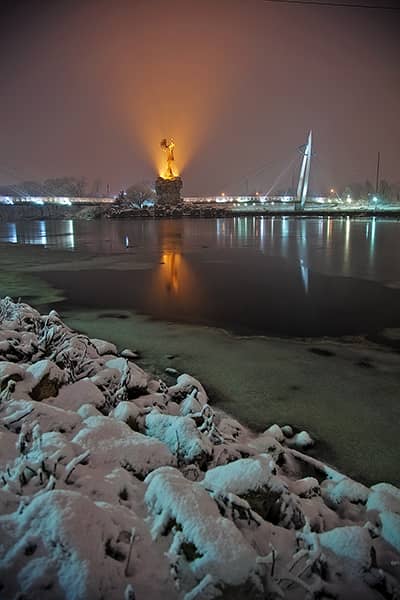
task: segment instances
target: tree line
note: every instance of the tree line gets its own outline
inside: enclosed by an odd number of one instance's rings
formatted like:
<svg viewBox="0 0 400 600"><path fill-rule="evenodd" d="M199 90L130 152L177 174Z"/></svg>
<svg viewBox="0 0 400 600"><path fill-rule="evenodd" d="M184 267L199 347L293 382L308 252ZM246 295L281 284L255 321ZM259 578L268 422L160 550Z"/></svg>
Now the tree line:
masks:
<svg viewBox="0 0 400 600"><path fill-rule="evenodd" d="M80 177L64 176L66 177L51 178L41 181L30 180L12 184L0 186L0 195L22 197L31 196L36 197L44 196L87 197L85 196L99 197L103 196L102 192L103 188L101 181L97 178L90 186L85 177Z"/></svg>

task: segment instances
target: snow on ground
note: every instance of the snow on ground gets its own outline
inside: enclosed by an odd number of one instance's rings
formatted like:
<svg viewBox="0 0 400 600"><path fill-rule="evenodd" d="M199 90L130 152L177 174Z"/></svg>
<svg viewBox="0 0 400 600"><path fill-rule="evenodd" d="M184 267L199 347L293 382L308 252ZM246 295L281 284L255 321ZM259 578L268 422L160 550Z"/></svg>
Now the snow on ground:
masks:
<svg viewBox="0 0 400 600"><path fill-rule="evenodd" d="M85 600L137 598L196 600L218 598L268 598L272 599L335 598L346 600L400 598L400 490L385 482L368 488L302 452L313 443L307 431L295 432L290 425L274 425L261 435L253 435L234 419L213 410L203 385L189 374L180 374L172 387L135 365L135 353L126 348L121 354L113 344L101 339L91 339L66 327L55 312L42 316L29 306L5 298L0 301L0 598L7 600Z"/></svg>

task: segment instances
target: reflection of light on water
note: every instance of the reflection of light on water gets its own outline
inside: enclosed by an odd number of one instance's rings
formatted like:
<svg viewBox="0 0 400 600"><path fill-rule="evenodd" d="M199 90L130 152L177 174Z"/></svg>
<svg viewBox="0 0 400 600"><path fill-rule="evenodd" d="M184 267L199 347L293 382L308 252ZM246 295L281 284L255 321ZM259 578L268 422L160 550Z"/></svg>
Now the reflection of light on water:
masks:
<svg viewBox="0 0 400 600"><path fill-rule="evenodd" d="M163 272L165 280L165 286L168 292L178 293L179 289L179 274L181 263L181 255L176 252L164 252L162 256L162 261L165 262Z"/></svg>
<svg viewBox="0 0 400 600"><path fill-rule="evenodd" d="M282 217L281 222L281 240L282 254L286 255L287 254L288 246L288 238L289 226L288 217Z"/></svg>
<svg viewBox="0 0 400 600"><path fill-rule="evenodd" d="M289 226L288 217L282 217L282 237L287 237L288 235Z"/></svg>
<svg viewBox="0 0 400 600"><path fill-rule="evenodd" d="M216 219L216 228L217 240L219 245L226 246L227 244L232 245L232 225L233 224L229 223L229 227L224 219Z"/></svg>
<svg viewBox="0 0 400 600"><path fill-rule="evenodd" d="M261 249L264 247L265 235L265 220L266 219L262 218L260 220L260 247Z"/></svg>
<svg viewBox="0 0 400 600"><path fill-rule="evenodd" d="M67 232L66 243L66 247L73 249L75 248L75 242L74 227L74 223L72 219L68 219L66 224Z"/></svg>
<svg viewBox="0 0 400 600"><path fill-rule="evenodd" d="M43 245L46 245L47 243L46 224L46 222L41 220L40 222L39 220L39 228L40 236L36 243Z"/></svg>
<svg viewBox="0 0 400 600"><path fill-rule="evenodd" d="M371 226L371 230L369 244L369 258L371 262L374 257L375 253L375 248L376 228L376 217L372 217Z"/></svg>
<svg viewBox="0 0 400 600"><path fill-rule="evenodd" d="M246 238L247 234L248 222L246 217L239 217L238 220L238 237L241 238Z"/></svg>
<svg viewBox="0 0 400 600"><path fill-rule="evenodd" d="M179 250L171 250L164 245L161 256L160 264L156 267L152 273L151 282L147 303L149 307L153 307L157 314L162 314L165 318L171 310L173 313L182 315L191 312L196 315L199 311L203 296L199 281L191 267L191 264Z"/></svg>
<svg viewBox="0 0 400 600"><path fill-rule="evenodd" d="M351 225L350 218L349 215L346 219L345 228L345 234L344 255L344 264L346 268L346 270L348 270L349 264L349 260L350 238L350 227Z"/></svg>
<svg viewBox="0 0 400 600"><path fill-rule="evenodd" d="M182 252L184 237L184 225L182 221L161 221L159 230L160 236L160 264L152 271L151 284L149 289L150 295L148 302L149 306L154 306L156 313L166 315L169 310L186 312L191 307L197 306L200 301L200 291L197 280L189 262ZM217 230L215 223L212 227ZM222 219L220 223L224 224Z"/></svg>
<svg viewBox="0 0 400 600"><path fill-rule="evenodd" d="M15 223L8 223L7 226L7 241L13 243L18 243L17 231Z"/></svg>
<svg viewBox="0 0 400 600"><path fill-rule="evenodd" d="M271 241L275 240L274 239L274 230L275 218L274 215L271 219L271 234L270 232Z"/></svg>
<svg viewBox="0 0 400 600"><path fill-rule="evenodd" d="M57 247L71 249L75 249L75 240L74 221L71 219L56 222L43 220L37 221L21 221L14 223L9 223L5 224L6 231L4 240L13 243Z"/></svg>
<svg viewBox="0 0 400 600"><path fill-rule="evenodd" d="M217 237L219 241L220 239L222 234L222 230L221 223L220 219L217 219L216 223L217 229Z"/></svg>
<svg viewBox="0 0 400 600"><path fill-rule="evenodd" d="M327 244L330 245L331 241L333 227L333 223L332 218L328 216L327 219L327 235L326 233L327 240Z"/></svg>
<svg viewBox="0 0 400 600"><path fill-rule="evenodd" d="M304 289L306 294L308 293L309 289L309 269L305 264L304 260L300 258L300 267L303 284Z"/></svg>
<svg viewBox="0 0 400 600"><path fill-rule="evenodd" d="M306 224L304 220L302 220L301 225L301 239L303 247L306 245Z"/></svg>
<svg viewBox="0 0 400 600"><path fill-rule="evenodd" d="M323 226L324 222L323 218L320 218L318 221L318 235L320 239L322 239L323 233Z"/></svg>

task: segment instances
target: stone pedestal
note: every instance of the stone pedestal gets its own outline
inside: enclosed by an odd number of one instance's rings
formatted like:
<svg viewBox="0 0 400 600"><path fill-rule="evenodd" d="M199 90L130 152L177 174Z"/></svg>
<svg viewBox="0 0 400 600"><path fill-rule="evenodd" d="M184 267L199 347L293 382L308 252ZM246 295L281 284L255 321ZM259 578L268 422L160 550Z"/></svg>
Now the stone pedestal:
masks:
<svg viewBox="0 0 400 600"><path fill-rule="evenodd" d="M158 177L155 183L155 187L157 199L157 203L165 205L175 205L179 204L182 200L180 195L183 184L181 177L176 177L172 179L165 179L161 177Z"/></svg>

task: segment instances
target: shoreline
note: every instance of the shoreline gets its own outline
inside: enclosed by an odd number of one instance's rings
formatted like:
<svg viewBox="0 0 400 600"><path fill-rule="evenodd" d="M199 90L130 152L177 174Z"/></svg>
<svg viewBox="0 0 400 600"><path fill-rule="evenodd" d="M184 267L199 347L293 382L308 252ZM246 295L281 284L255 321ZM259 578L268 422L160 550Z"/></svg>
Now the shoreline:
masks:
<svg viewBox="0 0 400 600"><path fill-rule="evenodd" d="M116 207L109 209L114 205L98 203L82 207L82 205L74 205L69 208L63 206L51 205L40 206L32 205L0 205L0 222L9 222L23 220L32 221L45 219L50 220L70 219L78 221L83 220L96 220L155 219L153 220L195 218L206 219L210 218L263 217L275 218L280 217L300 219L307 218L375 218L400 220L400 209L342 209L338 210L311 208L301 211L296 211L288 209L276 210L259 208L251 209L228 209L220 206L204 204L195 205L157 206L153 209L125 209L118 213Z"/></svg>
<svg viewBox="0 0 400 600"><path fill-rule="evenodd" d="M160 376L168 366L176 368L179 373L190 371L199 379L205 381L213 392L212 398L217 405L256 432L291 415L291 424L299 428L308 428L323 450L324 459L369 484L377 482L383 471L392 483L399 484L396 455L398 458L396 403L400 357L397 352L382 346L325 339L300 340L260 337L237 337L223 330L209 327L162 322L126 311L90 311L68 311L63 315L67 323L88 335L109 338L120 347L132 343L140 350L139 363L146 369L155 370ZM376 409L383 403L393 415L386 420ZM362 430L354 430L354 420L358 410L366 414L358 423ZM381 401L376 406L375 395ZM375 456L380 456L380 462L376 463ZM196 351L192 349L196 339Z"/></svg>
<svg viewBox="0 0 400 600"><path fill-rule="evenodd" d="M68 597L80 600L102 596L112 598L152 597L156 600L196 600L247 596L258 600L274 593L288 600L297 600L306 589L326 590L346 600L368 597L379 600L381 586L400 593L400 490L385 482L368 488L306 452L314 443L307 431L299 431L284 423L274 424L262 433L253 433L213 404L199 379L170 367L162 378L138 365L139 354L131 345L121 350L104 339L87 337L66 326L54 310L42 317L35 309L7 298L0 300L0 435L3 452L0 461L0 528L5 556L0 571L4 600L28 592L31 599L64 597L63 578L68 577ZM323 550L324 569L308 568L320 560L318 548ZM45 569L30 569L32 563L46 565ZM82 535L82 513L85 517L85 531Z"/></svg>
<svg viewBox="0 0 400 600"><path fill-rule="evenodd" d="M398 330L394 331L393 340L383 345L359 336L342 339L327 337L288 338L276 336L239 336L218 328L160 321L131 311L90 309L64 313L69 323L70 317L72 326L93 336L111 340L121 347L134 345L143 349L142 364L146 368L156 367L161 375L166 367L176 367L181 372L189 371L208 383L220 407L257 431L277 421L281 422L290 413L297 428L309 427L314 438L320 441L324 459L369 484L375 483L384 475L385 479L399 485L397 428L398 417L396 400L399 380ZM23 247L4 245L9 251L2 253L2 273L14 271L14 286L10 295L27 297L34 291L30 302L48 311L64 295L38 278L42 263L49 260L50 251L39 247ZM67 260L70 265L77 255L65 250L56 250L50 261L61 267ZM84 260L88 269L100 260L92 254L83 253L78 263L80 269ZM99 314L125 313L126 319L109 318L97 319ZM136 256L133 267L148 268L142 264ZM171 354L177 357L171 360L164 357ZM243 396L247 398L245 408L242 403ZM106 260L122 260L117 256ZM8 278L2 287L7 290ZM64 305L57 303L58 311ZM31 283L26 279L34 276Z"/></svg>

